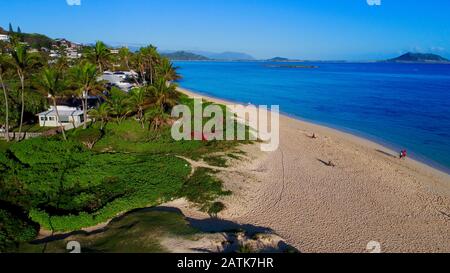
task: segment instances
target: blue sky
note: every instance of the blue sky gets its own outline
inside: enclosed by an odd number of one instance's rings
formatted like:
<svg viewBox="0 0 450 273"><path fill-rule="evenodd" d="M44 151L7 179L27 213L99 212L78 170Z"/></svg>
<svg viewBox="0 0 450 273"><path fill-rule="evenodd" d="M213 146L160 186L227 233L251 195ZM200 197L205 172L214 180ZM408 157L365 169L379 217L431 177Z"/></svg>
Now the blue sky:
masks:
<svg viewBox="0 0 450 273"><path fill-rule="evenodd" d="M277 56L306 59L334 59L365 60L389 57L408 51L433 52L450 58L450 0L381 0L381 6L369 6L366 0L81 0L81 6L69 6L66 0L0 0L0 26L7 28L10 21L15 27L19 25L24 32L36 32L46 34L53 38L64 37L74 41L86 43L101 40L111 44L139 45L152 43L163 50L200 50L220 52L225 51L246 52L258 58L265 58Z"/></svg>

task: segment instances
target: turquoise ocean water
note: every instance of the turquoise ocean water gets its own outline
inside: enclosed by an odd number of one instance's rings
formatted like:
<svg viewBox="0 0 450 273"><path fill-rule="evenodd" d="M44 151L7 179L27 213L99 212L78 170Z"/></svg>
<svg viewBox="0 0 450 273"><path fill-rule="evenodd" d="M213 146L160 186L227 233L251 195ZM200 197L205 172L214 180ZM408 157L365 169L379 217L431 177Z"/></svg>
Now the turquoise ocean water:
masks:
<svg viewBox="0 0 450 273"><path fill-rule="evenodd" d="M335 128L368 138L396 150L407 149L413 157L428 164L450 173L450 64L401 64L379 63L281 63L251 62L175 62L183 78L179 84L183 87L203 94L234 101L262 105L279 105L282 112L291 116ZM317 68L290 68L285 65L311 65Z"/></svg>

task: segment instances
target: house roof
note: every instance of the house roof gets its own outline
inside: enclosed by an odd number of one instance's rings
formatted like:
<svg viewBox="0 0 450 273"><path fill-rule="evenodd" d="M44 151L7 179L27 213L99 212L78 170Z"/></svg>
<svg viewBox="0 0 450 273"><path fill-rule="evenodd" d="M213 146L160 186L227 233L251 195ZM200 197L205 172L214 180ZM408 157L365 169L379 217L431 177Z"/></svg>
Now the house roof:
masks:
<svg viewBox="0 0 450 273"><path fill-rule="evenodd" d="M61 110L58 106L58 111L60 116L78 116L83 114L84 112L81 110L76 109L72 109L65 107L62 109ZM53 108L49 110L38 114L36 115L38 116L56 116L56 112Z"/></svg>

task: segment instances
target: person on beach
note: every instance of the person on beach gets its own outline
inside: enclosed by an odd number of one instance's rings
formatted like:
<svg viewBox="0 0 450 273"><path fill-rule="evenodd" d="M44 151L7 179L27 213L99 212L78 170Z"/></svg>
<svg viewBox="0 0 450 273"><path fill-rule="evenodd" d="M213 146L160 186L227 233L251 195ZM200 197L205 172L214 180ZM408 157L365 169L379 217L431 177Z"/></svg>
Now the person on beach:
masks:
<svg viewBox="0 0 450 273"><path fill-rule="evenodd" d="M407 151L406 150L402 150L400 153L400 154L399 158L402 159L406 158L407 156Z"/></svg>

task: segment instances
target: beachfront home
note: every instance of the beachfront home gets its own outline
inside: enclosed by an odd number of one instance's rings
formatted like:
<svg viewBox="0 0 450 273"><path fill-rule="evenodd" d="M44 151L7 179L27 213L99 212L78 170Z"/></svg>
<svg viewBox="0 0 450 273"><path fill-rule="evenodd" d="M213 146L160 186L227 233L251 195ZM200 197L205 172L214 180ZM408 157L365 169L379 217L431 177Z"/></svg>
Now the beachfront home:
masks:
<svg viewBox="0 0 450 273"><path fill-rule="evenodd" d="M0 34L0 41L9 41L9 36L4 34Z"/></svg>
<svg viewBox="0 0 450 273"><path fill-rule="evenodd" d="M84 121L83 111L73 107L63 106L56 106L60 117L61 124L66 127L76 128L82 125ZM52 106L49 110L38 114L39 121L40 127L59 127L60 125L59 121L58 121L56 112L54 107Z"/></svg>
<svg viewBox="0 0 450 273"><path fill-rule="evenodd" d="M119 88L126 92L130 91L134 86L135 88L135 84L129 82L132 82L133 77L137 78L138 76L137 72L131 71L119 71L113 72L109 71L105 71L101 77L100 76L99 80L106 81L109 85L118 87Z"/></svg>

